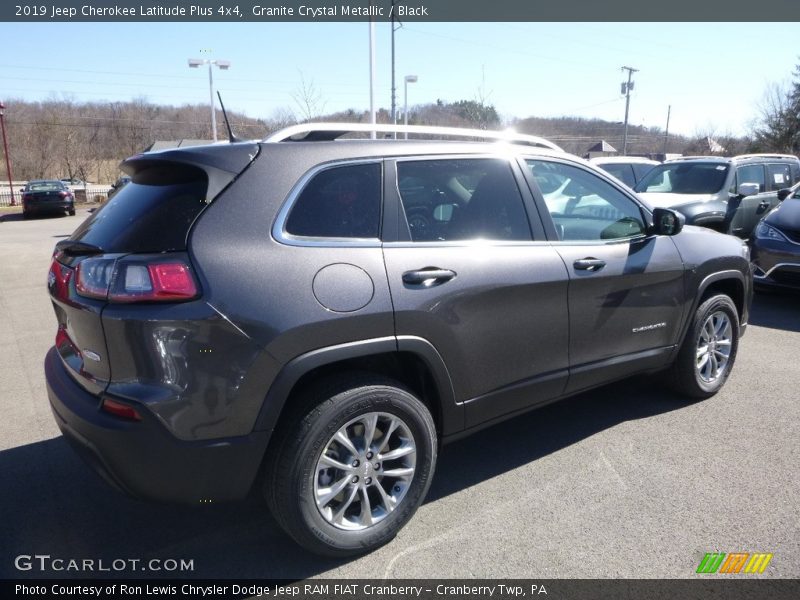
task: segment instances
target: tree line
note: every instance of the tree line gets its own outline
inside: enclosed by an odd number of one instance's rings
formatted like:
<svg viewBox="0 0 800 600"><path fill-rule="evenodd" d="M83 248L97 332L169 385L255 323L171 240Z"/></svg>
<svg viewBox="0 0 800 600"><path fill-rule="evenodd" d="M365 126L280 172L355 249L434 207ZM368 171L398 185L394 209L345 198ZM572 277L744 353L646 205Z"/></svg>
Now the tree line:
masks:
<svg viewBox="0 0 800 600"><path fill-rule="evenodd" d="M126 102L78 102L67 99L53 99L34 103L13 99L6 102L6 126L15 180L73 177L87 181L108 183L117 177L119 162L128 156L144 151L157 140L212 139L208 105L166 106L139 99ZM747 135L738 136L716 131L699 131L693 136L666 134L661 128L630 125L628 129L628 154L652 155L662 153L711 154L721 146L725 155L749 152L783 152L800 154L800 69L798 65L793 83L787 90L773 85L765 95L755 125ZM493 129L512 127L517 131L549 138L573 154L584 155L591 146L603 139L620 151L623 143L623 125L618 122L573 117L545 118L535 117L503 119L483 94L476 99L451 102L442 100L410 107L409 124L432 125ZM283 127L305 121L369 122L368 111L353 109L325 114L323 98L313 83L305 81L295 97L298 112L285 108L276 110L270 118L257 119L235 112L228 112L233 128L240 138L259 139ZM391 116L385 108L376 115L379 123L391 123ZM218 110L219 131L223 133L222 114ZM4 160L0 165L0 177L6 178Z"/></svg>

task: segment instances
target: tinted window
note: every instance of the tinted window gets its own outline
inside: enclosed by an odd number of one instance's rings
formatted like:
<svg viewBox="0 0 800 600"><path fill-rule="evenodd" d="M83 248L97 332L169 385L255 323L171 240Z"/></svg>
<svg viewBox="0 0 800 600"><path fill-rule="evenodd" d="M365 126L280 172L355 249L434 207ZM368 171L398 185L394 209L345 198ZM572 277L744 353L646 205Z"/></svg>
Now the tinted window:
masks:
<svg viewBox="0 0 800 600"><path fill-rule="evenodd" d="M629 238L644 234L645 228L641 212L637 204L604 180L581 168L562 163L539 160L527 160L536 182L544 181L547 188L540 187L560 240L601 241ZM553 187L553 181L561 182L557 187Z"/></svg>
<svg viewBox="0 0 800 600"><path fill-rule="evenodd" d="M787 163L782 164L767 164L767 172L768 190L775 191L789 187L792 185L792 177L789 164Z"/></svg>
<svg viewBox="0 0 800 600"><path fill-rule="evenodd" d="M766 189L765 183L764 166L761 164L754 164L752 165L746 165L738 167L736 173L737 183L737 187L744 183L759 183L759 192L764 192Z"/></svg>
<svg viewBox="0 0 800 600"><path fill-rule="evenodd" d="M206 205L207 180L198 172L194 181L159 185L147 185L139 183L129 183L101 208L93 213L75 232L71 239L78 240L97 246L108 252L153 252L185 250L187 237L190 226Z"/></svg>
<svg viewBox="0 0 800 600"><path fill-rule="evenodd" d="M637 181L641 180L643 177L653 169L654 165L650 164L642 163L633 163L632 165L635 175Z"/></svg>
<svg viewBox="0 0 800 600"><path fill-rule="evenodd" d="M625 164L617 164L609 163L611 164L599 165L598 166L618 179L630 187L634 187L636 182L631 165Z"/></svg>
<svg viewBox="0 0 800 600"><path fill-rule="evenodd" d="M333 167L322 171L313 177L301 192L292 208L286 224L288 234L305 237L340 238L379 238L379 229L381 206L381 165L377 163L368 163Z"/></svg>
<svg viewBox="0 0 800 600"><path fill-rule="evenodd" d="M420 161L401 161L397 163L398 185L412 241L443 241L476 239L499 240L531 240L531 233L521 195L508 162L497 159L445 159Z"/></svg>
<svg viewBox="0 0 800 600"><path fill-rule="evenodd" d="M635 189L639 192L697 194L710 194L719 192L725 184L728 171L728 165L716 163L684 162L677 162L675 163L666 163L654 167L637 185Z"/></svg>

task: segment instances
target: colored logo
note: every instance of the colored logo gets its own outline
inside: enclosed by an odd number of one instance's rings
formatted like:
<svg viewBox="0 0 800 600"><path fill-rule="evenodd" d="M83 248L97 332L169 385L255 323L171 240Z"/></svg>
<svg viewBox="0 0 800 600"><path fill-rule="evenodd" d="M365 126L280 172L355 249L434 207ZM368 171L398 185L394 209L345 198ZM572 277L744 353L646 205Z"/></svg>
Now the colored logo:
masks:
<svg viewBox="0 0 800 600"><path fill-rule="evenodd" d="M752 574L757 573L762 574L773 557L773 553L706 553L695 572L700 573L708 574L719 573L734 574L743 573Z"/></svg>

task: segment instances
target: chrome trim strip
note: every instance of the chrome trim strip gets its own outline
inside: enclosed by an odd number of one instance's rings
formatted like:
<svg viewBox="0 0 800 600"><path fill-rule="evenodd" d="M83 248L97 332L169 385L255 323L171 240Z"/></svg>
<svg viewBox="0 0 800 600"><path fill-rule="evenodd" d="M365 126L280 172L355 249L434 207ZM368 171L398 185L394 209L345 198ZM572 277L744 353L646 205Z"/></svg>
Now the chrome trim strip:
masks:
<svg viewBox="0 0 800 600"><path fill-rule="evenodd" d="M756 267L764 273L764 275L758 275L754 273L754 279L765 279L769 277L772 272L780 268L787 267L792 267L797 268L800 272L800 263L778 263L765 272L761 268L756 265Z"/></svg>

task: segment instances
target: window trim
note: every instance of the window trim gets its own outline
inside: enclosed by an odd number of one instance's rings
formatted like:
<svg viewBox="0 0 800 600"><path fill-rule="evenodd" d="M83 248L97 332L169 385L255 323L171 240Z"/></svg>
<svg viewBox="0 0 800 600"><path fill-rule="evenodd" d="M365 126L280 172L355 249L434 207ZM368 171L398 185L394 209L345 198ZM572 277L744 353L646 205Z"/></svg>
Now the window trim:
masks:
<svg viewBox="0 0 800 600"><path fill-rule="evenodd" d="M635 196L635 192L631 193L626 189L627 186L608 173L598 167L588 166L580 162L567 160L560 156L539 156L527 154L522 154L519 158L519 165L539 213L545 212L540 217L545 228L546 236L550 244L592 246L625 243L642 240L651 237L652 211ZM541 160L560 163L580 169L600 178L630 200L639 209L644 225L644 232L638 235L624 238L605 240L563 240L559 239L554 222L541 192L527 163L528 160Z"/></svg>
<svg viewBox="0 0 800 600"><path fill-rule="evenodd" d="M339 160L316 165L305 173L291 189L276 217L271 230L272 236L277 242L291 246L314 247L353 247L360 248L381 247L381 231L383 223L384 197L384 157L379 158ZM343 166L354 166L363 164L379 164L381 168L381 189L379 225L379 232L378 237L370 238L354 238L303 236L291 234L285 229L291 211L299 197L313 178L321 172Z"/></svg>
<svg viewBox="0 0 800 600"><path fill-rule="evenodd" d="M399 162L421 162L455 160L472 160L489 159L505 162L509 166L512 178L518 190L532 239L524 240L436 240L415 241L411 239L398 239L389 243L394 247L465 247L526 246L547 243L546 234L541 224L536 221L541 218L523 176L519 172L518 153L509 154L503 153L482 152L480 153L427 154L398 156L390 158L394 168L394 181L390 182L398 204L397 218L399 230L408 226L407 217L399 186Z"/></svg>

